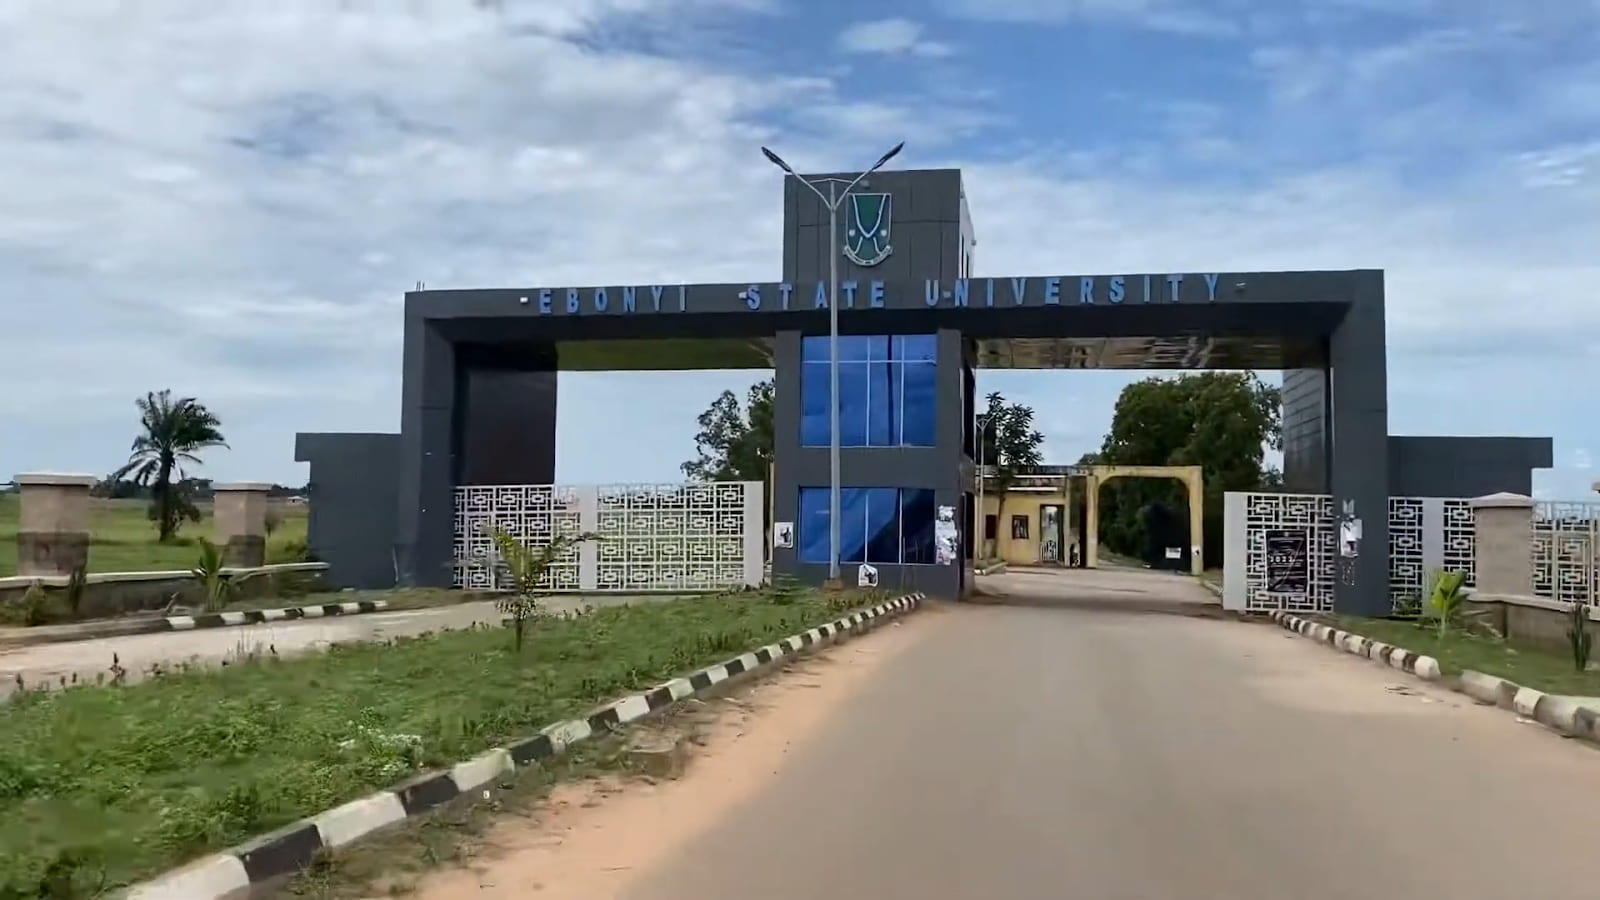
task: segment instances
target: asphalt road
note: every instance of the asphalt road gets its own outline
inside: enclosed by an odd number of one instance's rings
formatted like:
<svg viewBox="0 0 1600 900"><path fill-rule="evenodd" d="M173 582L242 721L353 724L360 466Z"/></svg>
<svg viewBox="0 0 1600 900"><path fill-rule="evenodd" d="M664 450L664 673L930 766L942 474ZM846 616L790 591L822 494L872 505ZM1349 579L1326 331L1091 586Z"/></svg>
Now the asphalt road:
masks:
<svg viewBox="0 0 1600 900"><path fill-rule="evenodd" d="M1600 874L1592 862L1600 828L1590 809L1600 793L1600 753L1353 656L1339 654L1273 627L1150 612L1206 602L1194 583L1143 572L1070 583L1057 576L1016 573L1000 585L1025 597L1021 605L955 607L914 626L919 634L772 764L770 778L699 833L661 837L677 844L615 894L628 900L813 900L818 897L883 900L1061 900L1370 900L1378 897L1498 900L1600 898ZM715 755L697 762L690 778L717 778ZM670 835L674 810L660 809L662 830Z"/></svg>

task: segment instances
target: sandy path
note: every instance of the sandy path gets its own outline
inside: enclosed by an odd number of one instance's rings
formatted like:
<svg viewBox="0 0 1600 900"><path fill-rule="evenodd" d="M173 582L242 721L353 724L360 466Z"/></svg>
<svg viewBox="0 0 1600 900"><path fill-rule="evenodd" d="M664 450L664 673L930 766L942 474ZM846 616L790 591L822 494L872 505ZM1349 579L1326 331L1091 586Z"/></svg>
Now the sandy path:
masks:
<svg viewBox="0 0 1600 900"><path fill-rule="evenodd" d="M707 705L691 716L701 741L681 779L651 784L607 778L559 787L532 817L503 821L487 834L482 852L469 867L437 871L425 877L410 896L431 900L544 897L601 900L618 897L639 879L776 779L788 753L811 737L820 725L888 661L941 628L949 617L939 608L929 608L868 635L827 650Z"/></svg>

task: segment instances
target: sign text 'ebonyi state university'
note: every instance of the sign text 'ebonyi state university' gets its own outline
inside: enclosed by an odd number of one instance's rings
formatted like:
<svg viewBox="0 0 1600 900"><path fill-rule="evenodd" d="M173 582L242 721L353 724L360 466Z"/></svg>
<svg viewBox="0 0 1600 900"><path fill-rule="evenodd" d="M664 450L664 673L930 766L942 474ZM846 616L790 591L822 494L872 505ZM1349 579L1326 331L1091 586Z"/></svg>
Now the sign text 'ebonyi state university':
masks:
<svg viewBox="0 0 1600 900"><path fill-rule="evenodd" d="M1219 277L1217 273L1194 274L970 278L944 282L926 279L922 286L922 304L930 308L1001 308L1081 305L1168 304L1185 302L1216 303ZM706 291L714 286L673 285L543 288L519 298L543 315L687 312L709 300L717 312L729 309L728 301L738 300L734 307L755 311L827 309L829 288L827 280L801 286L789 282L748 284L742 288L722 285L735 297L711 297ZM914 283L843 280L839 282L841 309L910 308L916 301L891 295L891 290L915 290Z"/></svg>

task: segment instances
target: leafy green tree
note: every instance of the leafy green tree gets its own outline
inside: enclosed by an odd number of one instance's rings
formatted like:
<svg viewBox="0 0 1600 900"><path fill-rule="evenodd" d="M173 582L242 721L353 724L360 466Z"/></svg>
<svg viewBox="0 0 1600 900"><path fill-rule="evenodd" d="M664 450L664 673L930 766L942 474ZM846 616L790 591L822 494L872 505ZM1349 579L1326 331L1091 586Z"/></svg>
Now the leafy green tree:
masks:
<svg viewBox="0 0 1600 900"><path fill-rule="evenodd" d="M733 391L725 391L696 419L700 429L695 438L697 458L679 466L686 477L698 481L759 481L765 485L769 481L773 459L773 380L767 379L750 387L743 405Z"/></svg>
<svg viewBox="0 0 1600 900"><path fill-rule="evenodd" d="M1009 492L1026 468L1041 465L1041 446L1045 437L1035 428L1035 413L1030 407L1016 403L1007 403L1001 392L993 392L986 396L986 409L977 416L979 443L979 461L991 475L984 484L999 498L998 520L1004 520L1004 506Z"/></svg>
<svg viewBox="0 0 1600 900"><path fill-rule="evenodd" d="M1112 425L1099 452L1085 458L1087 462L1117 465L1200 465L1204 477L1204 554L1208 565L1221 564L1223 493L1230 491L1254 491L1282 480L1276 471L1263 465L1267 448L1281 449L1281 404L1278 389L1248 372L1209 372L1170 378L1151 377L1125 387L1116 404ZM1103 487L1100 510L1100 541L1113 552L1139 556L1144 550L1143 510L1158 502L1175 511L1189 508L1184 489L1177 481L1162 479L1118 479Z"/></svg>
<svg viewBox="0 0 1600 900"><path fill-rule="evenodd" d="M226 445L218 418L194 398L173 399L170 390L149 393L136 401L140 414L142 432L134 439L128 462L111 475L112 482L127 478L151 490L154 514L160 541L169 541L176 533L184 517L197 519L198 513L186 492L172 482L174 474L184 480L183 464L202 465L197 453L206 449Z"/></svg>

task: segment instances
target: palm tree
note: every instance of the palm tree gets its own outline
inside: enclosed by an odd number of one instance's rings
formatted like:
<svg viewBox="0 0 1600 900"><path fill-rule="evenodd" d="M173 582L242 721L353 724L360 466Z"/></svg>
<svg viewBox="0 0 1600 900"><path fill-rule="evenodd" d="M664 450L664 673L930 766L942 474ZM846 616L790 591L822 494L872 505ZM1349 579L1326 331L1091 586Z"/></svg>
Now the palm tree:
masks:
<svg viewBox="0 0 1600 900"><path fill-rule="evenodd" d="M180 479L184 478L183 464L202 465L196 453L207 448L227 445L221 432L219 419L193 397L172 400L170 389L149 393L135 402L141 413L142 432L133 441L129 461L114 473L113 479L129 478L139 484L149 486L154 497L160 542L168 541L177 532L182 505L172 480L175 471Z"/></svg>

